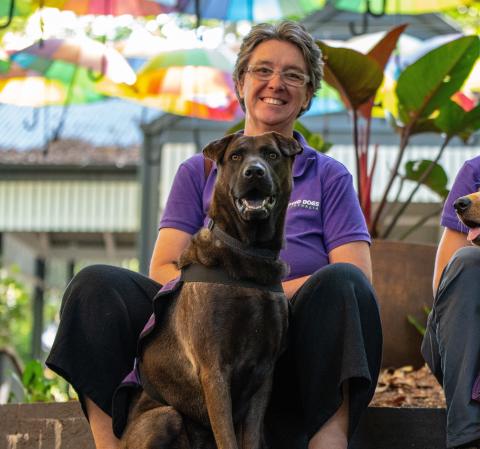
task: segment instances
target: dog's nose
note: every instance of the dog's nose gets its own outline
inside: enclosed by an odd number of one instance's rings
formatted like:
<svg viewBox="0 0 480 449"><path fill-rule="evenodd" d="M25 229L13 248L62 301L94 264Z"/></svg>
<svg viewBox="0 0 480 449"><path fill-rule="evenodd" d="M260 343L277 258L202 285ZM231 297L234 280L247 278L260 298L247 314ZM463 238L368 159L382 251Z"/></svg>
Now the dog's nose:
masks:
<svg viewBox="0 0 480 449"><path fill-rule="evenodd" d="M265 170L263 166L258 163L254 163L249 165L245 168L243 172L243 176L248 179L256 177L257 178L261 178L265 176Z"/></svg>
<svg viewBox="0 0 480 449"><path fill-rule="evenodd" d="M469 198L465 197L461 197L456 200L453 205L456 211L460 213L465 211L469 208L472 203L472 202Z"/></svg>

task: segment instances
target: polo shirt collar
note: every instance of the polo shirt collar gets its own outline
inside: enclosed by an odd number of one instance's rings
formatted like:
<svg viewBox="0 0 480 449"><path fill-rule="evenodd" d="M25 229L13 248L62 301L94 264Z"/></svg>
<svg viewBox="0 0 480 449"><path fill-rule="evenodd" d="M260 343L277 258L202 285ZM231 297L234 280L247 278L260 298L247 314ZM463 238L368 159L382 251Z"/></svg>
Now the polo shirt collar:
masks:
<svg viewBox="0 0 480 449"><path fill-rule="evenodd" d="M295 156L293 167L293 174L292 172L294 178L302 176L308 167L314 162L315 158L314 150L309 147L303 135L296 131L293 132L295 138L302 148L302 152Z"/></svg>

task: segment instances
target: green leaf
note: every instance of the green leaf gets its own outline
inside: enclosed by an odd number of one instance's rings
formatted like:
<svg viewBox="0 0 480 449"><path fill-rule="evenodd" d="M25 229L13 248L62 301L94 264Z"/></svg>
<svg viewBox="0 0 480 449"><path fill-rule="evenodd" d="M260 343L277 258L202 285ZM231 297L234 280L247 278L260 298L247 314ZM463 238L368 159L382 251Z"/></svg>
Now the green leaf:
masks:
<svg viewBox="0 0 480 449"><path fill-rule="evenodd" d="M411 315L407 315L407 319L409 323L413 325L418 332L423 336L424 336L426 331L426 327L419 322L415 317Z"/></svg>
<svg viewBox="0 0 480 449"><path fill-rule="evenodd" d="M411 124L420 118L428 118L432 113L443 105L454 93L458 91L467 77L479 55L480 47L479 38L475 36L467 36L454 40L431 51L409 66L401 74L397 83L396 92L398 99L399 116L405 125Z"/></svg>
<svg viewBox="0 0 480 449"><path fill-rule="evenodd" d="M355 110L368 100L375 95L383 80L383 72L379 64L374 60L366 55L351 49L331 47L321 41L316 41L322 52L325 64L324 69L324 80L333 87L338 90L345 105L350 110Z"/></svg>
<svg viewBox="0 0 480 449"><path fill-rule="evenodd" d="M427 177L422 183L424 185L428 187L442 198L445 198L448 193L447 185L448 181L448 177L445 171L441 165L435 163L433 168ZM433 161L423 159L425 160L413 160L406 162L404 167L405 171L404 179L418 182L422 176L430 167Z"/></svg>
<svg viewBox="0 0 480 449"><path fill-rule="evenodd" d="M435 124L439 129L450 137L457 136L461 138L465 143L473 133L480 129L480 104L473 109L467 112L451 99L440 109L440 114L435 120Z"/></svg>

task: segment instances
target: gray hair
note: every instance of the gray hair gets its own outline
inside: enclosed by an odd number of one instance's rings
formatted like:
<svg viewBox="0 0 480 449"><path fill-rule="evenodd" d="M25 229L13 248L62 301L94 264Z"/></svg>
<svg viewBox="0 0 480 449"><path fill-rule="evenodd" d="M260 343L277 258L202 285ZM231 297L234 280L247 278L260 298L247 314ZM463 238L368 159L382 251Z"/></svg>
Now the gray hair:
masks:
<svg viewBox="0 0 480 449"><path fill-rule="evenodd" d="M320 88L320 84L323 76L323 64L321 51L313 38L300 23L286 20L275 25L273 24L263 23L253 26L249 33L244 38L241 45L232 76L234 81L236 94L244 113L245 111L245 105L244 100L239 96L238 85L242 83L246 72L251 55L257 46L262 43L271 40L276 40L288 42L296 46L302 52L307 69L307 73L310 79L308 84L311 88L313 95ZM311 107L311 99L306 108L300 111L299 116Z"/></svg>

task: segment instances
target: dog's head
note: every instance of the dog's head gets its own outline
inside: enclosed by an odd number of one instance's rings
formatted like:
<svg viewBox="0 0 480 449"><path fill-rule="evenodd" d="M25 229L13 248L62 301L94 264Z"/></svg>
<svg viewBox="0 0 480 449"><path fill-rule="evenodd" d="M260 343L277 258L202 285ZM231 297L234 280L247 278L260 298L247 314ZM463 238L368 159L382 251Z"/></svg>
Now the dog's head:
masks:
<svg viewBox="0 0 480 449"><path fill-rule="evenodd" d="M243 222L248 222L272 218L276 211L286 210L292 186L292 178L291 173L294 156L302 150L296 139L286 137L276 132L270 132L257 136L246 136L239 134L232 134L211 143L203 150L205 156L217 162L218 172L211 212L218 213L220 209L230 208L235 211Z"/></svg>
<svg viewBox="0 0 480 449"><path fill-rule="evenodd" d="M459 218L469 229L467 239L476 245L480 246L480 191L458 198L454 203L454 207Z"/></svg>

